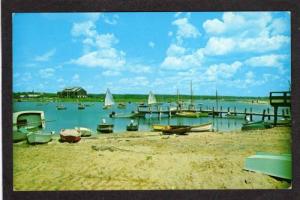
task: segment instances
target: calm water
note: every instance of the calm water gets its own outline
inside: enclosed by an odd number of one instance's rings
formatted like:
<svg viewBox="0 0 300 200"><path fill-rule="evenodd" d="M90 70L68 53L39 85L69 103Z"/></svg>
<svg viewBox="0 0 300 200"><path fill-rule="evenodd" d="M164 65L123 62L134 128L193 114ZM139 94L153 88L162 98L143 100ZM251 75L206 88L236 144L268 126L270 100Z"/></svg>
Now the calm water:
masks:
<svg viewBox="0 0 300 200"><path fill-rule="evenodd" d="M51 102L42 105L37 102L14 102L13 107L13 112L28 110L41 110L45 112L46 121L46 131L53 131L58 132L63 128L73 128L76 126L91 128L92 130L96 131L97 126L103 118L109 123L114 123L114 132L122 132L126 130L126 125L130 123L131 118L109 118L109 114L113 111L117 113L130 113L136 110L137 106L135 103L127 104L125 109L120 109L115 106L110 109L104 110L102 109L103 103L93 103L89 102L85 104L93 104L89 107L87 107L83 110L78 110L77 103L66 102L62 103L68 108L65 110L57 110L56 107L57 103ZM239 130L244 122L243 118L241 119L214 118L210 117L194 118L184 118L172 116L173 117L162 116L160 120L157 115L153 114L151 118L148 114L145 118L134 119L139 123L139 130L144 131L151 130L151 124L168 124L191 125L208 122L213 122L214 129L222 131ZM273 109L268 105L253 105L248 103L228 102L219 102L219 107L222 106L225 111L229 106L233 111L233 107L236 106L237 110L243 112L246 107L249 112L250 107L255 112L261 112L269 107L272 113ZM211 100L204 100L195 104L202 103L201 107L204 109L215 107L215 101ZM262 118L254 116L254 120L259 120Z"/></svg>

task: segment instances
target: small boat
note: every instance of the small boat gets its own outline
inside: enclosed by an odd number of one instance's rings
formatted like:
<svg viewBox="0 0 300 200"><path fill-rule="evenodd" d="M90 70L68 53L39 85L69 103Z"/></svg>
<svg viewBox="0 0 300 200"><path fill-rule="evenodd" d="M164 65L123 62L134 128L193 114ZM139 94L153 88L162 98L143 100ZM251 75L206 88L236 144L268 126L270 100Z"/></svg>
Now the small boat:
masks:
<svg viewBox="0 0 300 200"><path fill-rule="evenodd" d="M48 134L50 133L34 132L30 132L32 133L27 134L27 142L30 144L44 144L49 142L53 139L52 138L53 133Z"/></svg>
<svg viewBox="0 0 300 200"><path fill-rule="evenodd" d="M128 126L127 124L126 130L129 131L138 131L138 124L135 124L133 120L131 120L131 122Z"/></svg>
<svg viewBox="0 0 300 200"><path fill-rule="evenodd" d="M16 131L13 131L13 141L14 143L26 140L27 138L27 134L29 134L28 130L24 128L21 128Z"/></svg>
<svg viewBox="0 0 300 200"><path fill-rule="evenodd" d="M134 118L139 116L139 113L133 111L133 112L128 114L124 113L118 113L118 114L113 111L110 115L109 113L109 117L112 118Z"/></svg>
<svg viewBox="0 0 300 200"><path fill-rule="evenodd" d="M122 103L119 103L117 107L121 109L122 109L126 108L126 104Z"/></svg>
<svg viewBox="0 0 300 200"><path fill-rule="evenodd" d="M66 108L63 104L59 104L56 106L57 110L66 110Z"/></svg>
<svg viewBox="0 0 300 200"><path fill-rule="evenodd" d="M81 140L81 134L78 130L74 129L62 129L60 133L60 138L62 142L76 143L77 142Z"/></svg>
<svg viewBox="0 0 300 200"><path fill-rule="evenodd" d="M108 88L106 92L105 99L103 109L108 109L112 107L113 104L114 106L114 100L112 95L109 89Z"/></svg>
<svg viewBox="0 0 300 200"><path fill-rule="evenodd" d="M167 125L153 124L152 127L153 131L161 131L167 127L169 125Z"/></svg>
<svg viewBox="0 0 300 200"><path fill-rule="evenodd" d="M22 127L28 130L32 130L41 128L45 128L45 118L44 111L20 111L22 112L17 112L13 113L13 131L17 131Z"/></svg>
<svg viewBox="0 0 300 200"><path fill-rule="evenodd" d="M242 126L241 130L243 131L252 130L256 130L265 129L272 128L272 124L264 121L258 121L254 122L249 122L242 124Z"/></svg>
<svg viewBox="0 0 300 200"><path fill-rule="evenodd" d="M189 126L169 126L165 127L163 130L162 128L162 133L165 135L177 134L178 135L184 135L191 130L191 127Z"/></svg>
<svg viewBox="0 0 300 200"><path fill-rule="evenodd" d="M212 130L212 123L210 122L208 123L207 123L196 125L191 126L191 130L189 131L196 132L203 132Z"/></svg>
<svg viewBox="0 0 300 200"><path fill-rule="evenodd" d="M230 112L229 112L224 116L230 119L244 119L245 117L241 115L236 115Z"/></svg>
<svg viewBox="0 0 300 200"><path fill-rule="evenodd" d="M102 123L97 126L97 131L103 133L112 133L113 131L113 129L114 125L112 124L107 124L105 120L106 119L102 119Z"/></svg>
<svg viewBox="0 0 300 200"><path fill-rule="evenodd" d="M75 127L75 131L76 130L80 132L80 136L83 137L87 137L91 136L93 131L91 129L83 127Z"/></svg>
<svg viewBox="0 0 300 200"><path fill-rule="evenodd" d="M85 109L85 104L79 103L78 105L78 109L81 110Z"/></svg>
<svg viewBox="0 0 300 200"><path fill-rule="evenodd" d="M280 154L268 153L260 152L255 155L250 156L245 159L244 169L247 170L265 174L272 176L290 180L292 179L292 161L291 154Z"/></svg>
<svg viewBox="0 0 300 200"><path fill-rule="evenodd" d="M175 114L176 116L181 117L196 118L203 117L207 117L208 115L208 113L199 112L195 112L183 111L184 112L179 112Z"/></svg>

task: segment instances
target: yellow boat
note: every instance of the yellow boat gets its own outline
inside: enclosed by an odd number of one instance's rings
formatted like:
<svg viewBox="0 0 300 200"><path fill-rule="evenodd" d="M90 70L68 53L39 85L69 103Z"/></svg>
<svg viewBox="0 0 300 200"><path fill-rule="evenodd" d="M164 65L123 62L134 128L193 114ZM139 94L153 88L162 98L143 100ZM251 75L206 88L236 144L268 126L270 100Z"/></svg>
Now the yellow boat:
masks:
<svg viewBox="0 0 300 200"><path fill-rule="evenodd" d="M153 131L161 131L167 127L169 125L165 125L153 124L152 127Z"/></svg>
<svg viewBox="0 0 300 200"><path fill-rule="evenodd" d="M208 115L208 113L198 112L193 112L183 111L185 112L180 112L176 113L176 116L181 117L197 118L200 117L207 117Z"/></svg>

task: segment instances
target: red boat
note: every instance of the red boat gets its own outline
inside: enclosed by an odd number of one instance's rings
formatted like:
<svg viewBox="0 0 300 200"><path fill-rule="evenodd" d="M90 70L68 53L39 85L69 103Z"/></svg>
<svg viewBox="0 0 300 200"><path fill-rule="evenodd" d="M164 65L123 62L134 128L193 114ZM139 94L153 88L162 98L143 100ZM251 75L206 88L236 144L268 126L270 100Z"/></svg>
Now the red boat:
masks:
<svg viewBox="0 0 300 200"><path fill-rule="evenodd" d="M73 129L62 129L60 133L60 137L62 142L64 142L75 143L81 140L81 134L79 130Z"/></svg>

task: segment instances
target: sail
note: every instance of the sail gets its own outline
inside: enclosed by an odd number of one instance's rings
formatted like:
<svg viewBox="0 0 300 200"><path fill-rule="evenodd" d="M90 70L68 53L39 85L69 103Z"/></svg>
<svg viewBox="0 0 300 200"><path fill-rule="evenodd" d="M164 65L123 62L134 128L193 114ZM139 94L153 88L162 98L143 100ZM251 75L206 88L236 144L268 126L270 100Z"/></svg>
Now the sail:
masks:
<svg viewBox="0 0 300 200"><path fill-rule="evenodd" d="M106 93L104 105L106 106L110 106L114 104L114 100L112 94L111 94L109 89L108 88Z"/></svg>
<svg viewBox="0 0 300 200"><path fill-rule="evenodd" d="M150 91L148 98L148 105L154 104L158 103L156 101L156 99L153 93Z"/></svg>

